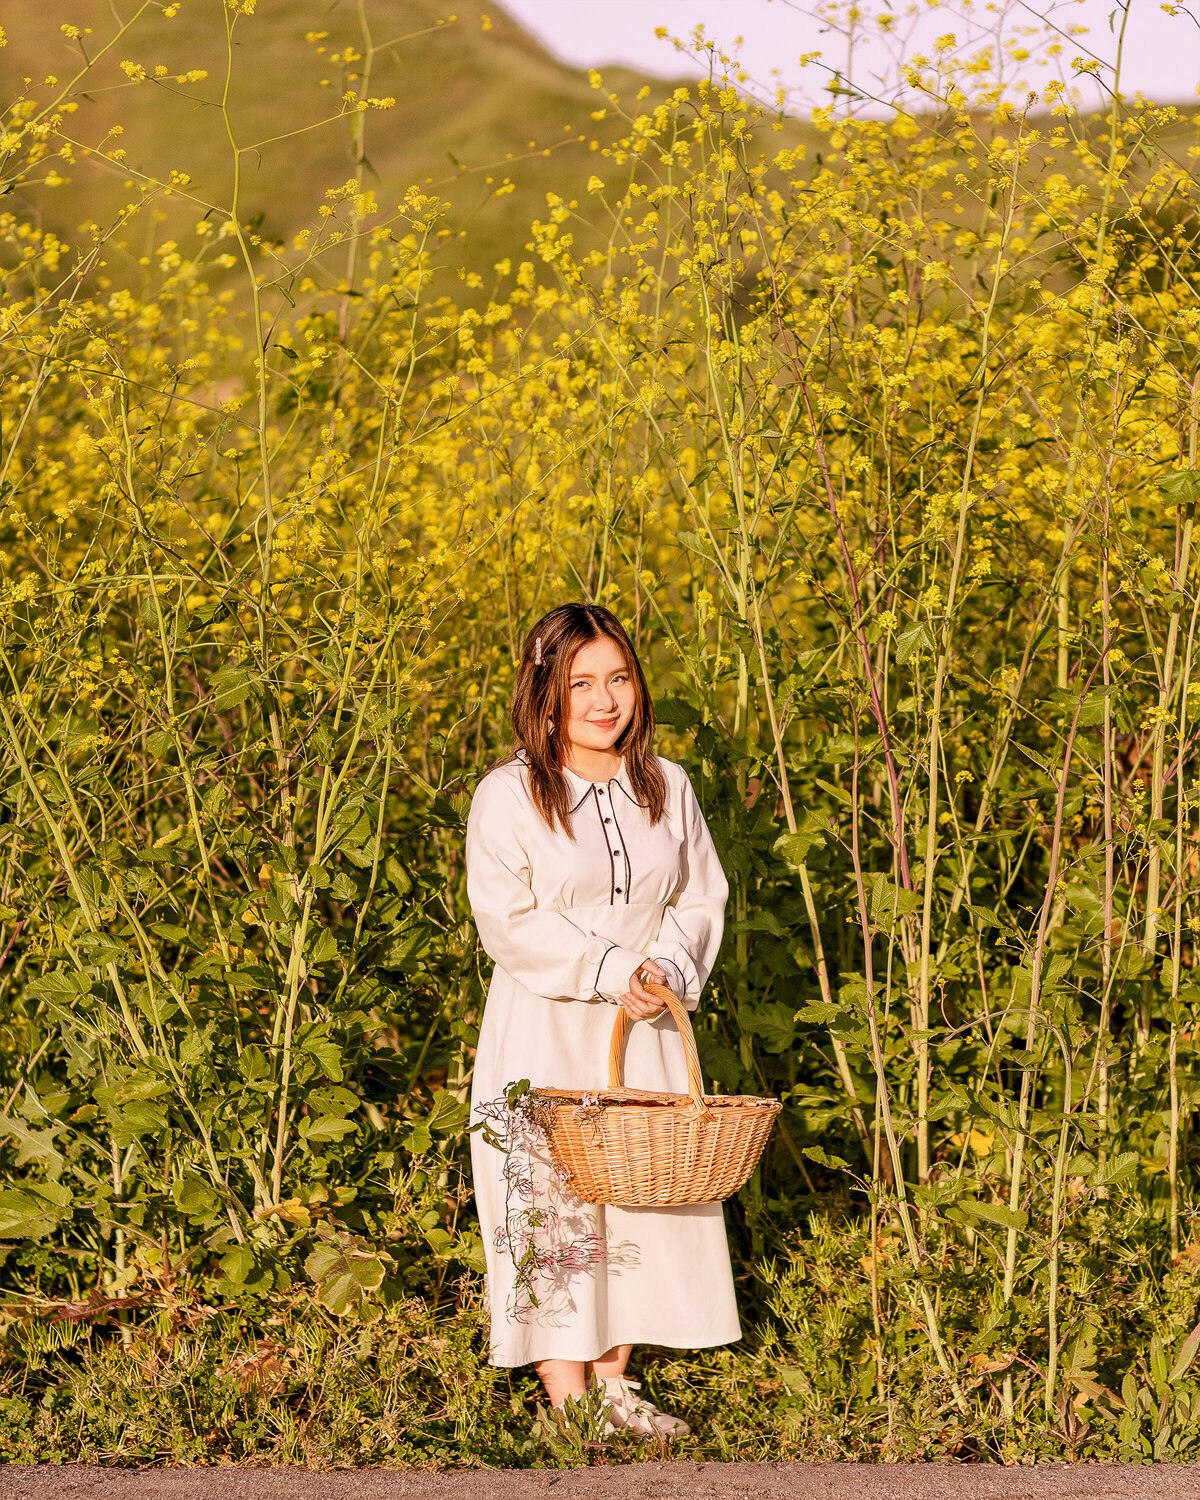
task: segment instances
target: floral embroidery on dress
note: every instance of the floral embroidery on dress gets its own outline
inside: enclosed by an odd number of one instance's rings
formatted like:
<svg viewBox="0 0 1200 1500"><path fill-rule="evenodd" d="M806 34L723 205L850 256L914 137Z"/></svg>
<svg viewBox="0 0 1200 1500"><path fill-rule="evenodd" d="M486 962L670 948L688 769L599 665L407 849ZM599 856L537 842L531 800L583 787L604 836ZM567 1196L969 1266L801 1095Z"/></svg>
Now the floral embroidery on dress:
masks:
<svg viewBox="0 0 1200 1500"><path fill-rule="evenodd" d="M566 1244L548 1245L542 1231L558 1232L562 1219L551 1203L543 1204L533 1165L534 1154L546 1155L546 1138L527 1079L510 1085L502 1097L476 1105L475 1112L484 1120L483 1134L488 1143L504 1153L503 1177L506 1191L505 1220L496 1227L493 1243L497 1252L510 1256L516 1273L505 1314L512 1322L527 1323L540 1304L536 1289L537 1279L593 1266L606 1257L606 1243L600 1234L588 1234ZM553 1168L556 1179L564 1183L566 1175Z"/></svg>

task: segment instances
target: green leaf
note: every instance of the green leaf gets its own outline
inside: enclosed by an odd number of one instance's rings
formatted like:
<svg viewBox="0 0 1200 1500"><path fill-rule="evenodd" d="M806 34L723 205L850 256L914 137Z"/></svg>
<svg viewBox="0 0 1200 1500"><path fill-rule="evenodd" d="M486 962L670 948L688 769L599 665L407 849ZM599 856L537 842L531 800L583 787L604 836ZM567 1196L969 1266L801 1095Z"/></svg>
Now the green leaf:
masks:
<svg viewBox="0 0 1200 1500"><path fill-rule="evenodd" d="M318 1039L306 1041L302 1050L316 1058L327 1078L335 1082L341 1082L344 1076L342 1064L342 1053L339 1047L331 1041Z"/></svg>
<svg viewBox="0 0 1200 1500"><path fill-rule="evenodd" d="M34 978L25 988L25 993L32 998L65 1001L75 998L89 990L92 982L89 977L75 973L57 971Z"/></svg>
<svg viewBox="0 0 1200 1500"><path fill-rule="evenodd" d="M1072 955L1064 954L1056 954L1051 957L1045 969L1043 977L1043 989L1048 990L1055 986L1072 972L1076 961Z"/></svg>
<svg viewBox="0 0 1200 1500"><path fill-rule="evenodd" d="M432 1136L425 1119L417 1119L407 1133L403 1142L404 1148L414 1156L419 1156L429 1151L432 1146Z"/></svg>
<svg viewBox="0 0 1200 1500"><path fill-rule="evenodd" d="M1085 697L1080 708L1079 717L1079 723L1081 727L1094 727L1103 721L1104 714L1105 696L1103 692L1092 692Z"/></svg>
<svg viewBox="0 0 1200 1500"><path fill-rule="evenodd" d="M343 869L339 869L334 873L329 891L331 898L336 901L341 903L356 902L359 896L359 885L352 873Z"/></svg>
<svg viewBox="0 0 1200 1500"><path fill-rule="evenodd" d="M1098 1382L1091 1375L1081 1372L1069 1375L1073 1384L1090 1400L1097 1401L1106 1399L1115 1403L1119 1406L1123 1404L1109 1389Z"/></svg>
<svg viewBox="0 0 1200 1500"><path fill-rule="evenodd" d="M171 1191L174 1204L186 1215L199 1215L209 1212L220 1203L219 1195L210 1182L190 1171L185 1170L182 1175L173 1182Z"/></svg>
<svg viewBox="0 0 1200 1500"><path fill-rule="evenodd" d="M310 964L319 964L327 962L337 957L338 951L337 939L329 929L322 929L317 932L310 945L307 957Z"/></svg>
<svg viewBox="0 0 1200 1500"><path fill-rule="evenodd" d="M390 854L385 858L383 866L384 876L397 895L403 896L408 894L413 886L413 881L409 872L395 854Z"/></svg>
<svg viewBox="0 0 1200 1500"><path fill-rule="evenodd" d="M470 1108L468 1102L459 1100L455 1095L443 1088L439 1088L435 1092L431 1109L425 1118L425 1122L430 1130L445 1134L458 1131L466 1124L470 1114Z"/></svg>
<svg viewBox="0 0 1200 1500"><path fill-rule="evenodd" d="M1150 1351L1150 1373L1156 1385L1160 1387L1167 1383L1168 1368L1165 1348L1161 1336L1155 1335L1151 1338Z"/></svg>
<svg viewBox="0 0 1200 1500"><path fill-rule="evenodd" d="M305 1261L305 1272L315 1283L317 1300L335 1316L342 1317L360 1304L367 1293L376 1290L383 1281L386 1265L391 1263L391 1257L376 1251L360 1237L344 1232L333 1232L331 1240L315 1247Z"/></svg>
<svg viewBox="0 0 1200 1500"><path fill-rule="evenodd" d="M135 1100L125 1106L116 1122L123 1129L135 1135L159 1134L165 1130L167 1125L167 1118L164 1110L149 1100Z"/></svg>
<svg viewBox="0 0 1200 1500"><path fill-rule="evenodd" d="M302 1119L299 1126L299 1135L307 1142L336 1142L357 1131L358 1127L355 1122L332 1116L328 1116L315 1119L310 1116Z"/></svg>
<svg viewBox="0 0 1200 1500"><path fill-rule="evenodd" d="M1175 1363L1168 1374L1168 1383L1173 1384L1180 1380L1190 1368L1200 1350L1200 1325L1196 1326L1181 1344Z"/></svg>
<svg viewBox="0 0 1200 1500"><path fill-rule="evenodd" d="M1192 469L1175 471L1159 480L1157 486L1160 492L1169 504L1176 506L1194 506L1200 497L1200 470Z"/></svg>
<svg viewBox="0 0 1200 1500"><path fill-rule="evenodd" d="M815 1001L798 1009L794 1014L794 1019L799 1021L826 1024L843 1014L845 1008L835 1003L820 1001Z"/></svg>
<svg viewBox="0 0 1200 1500"><path fill-rule="evenodd" d="M1095 1187L1110 1187L1135 1177L1140 1158L1137 1152L1125 1152L1117 1155L1098 1166L1091 1179L1091 1185Z"/></svg>
<svg viewBox="0 0 1200 1500"><path fill-rule="evenodd" d="M71 1202L71 1192L61 1183L44 1182L17 1189L0 1190L0 1237L24 1240L39 1239L51 1232L68 1216Z"/></svg>
<svg viewBox="0 0 1200 1500"><path fill-rule="evenodd" d="M212 1039L216 1026L215 1021L210 1021L202 1028L192 1027L186 1030L179 1046L179 1062L185 1066L192 1066L204 1060L212 1053Z"/></svg>
<svg viewBox="0 0 1200 1500"><path fill-rule="evenodd" d="M0 1122L0 1136L9 1135L17 1142L18 1149L14 1165L21 1168L32 1162L40 1161L58 1167L65 1160L55 1143L55 1138L64 1128L56 1123L47 1129L32 1129L16 1115L10 1115L7 1120Z"/></svg>
<svg viewBox="0 0 1200 1500"><path fill-rule="evenodd" d="M213 707L222 712L240 705L252 695L261 694L261 685L257 676L249 667L235 664L226 664L209 680L209 691Z"/></svg>
<svg viewBox="0 0 1200 1500"><path fill-rule="evenodd" d="M907 628L897 636L895 646L897 662L902 665L906 664L922 651L932 653L935 648L935 641L929 626L923 622Z"/></svg>
<svg viewBox="0 0 1200 1500"><path fill-rule="evenodd" d="M411 911L406 913L399 929L387 937L381 944L375 962L383 969L401 970L411 965L429 951L431 944L431 932L428 924L420 914Z"/></svg>
<svg viewBox="0 0 1200 1500"><path fill-rule="evenodd" d="M249 1082L261 1082L272 1076L270 1063L260 1047L255 1044L250 1044L242 1049L238 1059L238 1068L243 1077Z"/></svg>
<svg viewBox="0 0 1200 1500"><path fill-rule="evenodd" d="M1047 759L1029 746L1014 740L1013 744L1015 748L1053 780L1057 780L1057 769L1051 765Z"/></svg>
<svg viewBox="0 0 1200 1500"><path fill-rule="evenodd" d="M194 611L188 625L189 632L202 628L207 625L221 622L232 617L234 612L230 605L224 600L218 600L198 607Z"/></svg>
<svg viewBox="0 0 1200 1500"><path fill-rule="evenodd" d="M1022 1210L1015 1211L1002 1204L984 1202L970 1199L964 1199L956 1206L973 1217L1007 1228L1011 1228L1020 1231L1026 1229L1028 1222L1028 1214Z"/></svg>
<svg viewBox="0 0 1200 1500"><path fill-rule="evenodd" d="M822 846L829 831L828 815L809 809L796 832L781 834L773 843L773 851L789 868L798 873L803 869L812 848Z"/></svg>
<svg viewBox="0 0 1200 1500"><path fill-rule="evenodd" d="M697 533L689 531L677 531L674 536L681 546L716 567L720 568L720 560L717 554L708 541Z"/></svg>
<svg viewBox="0 0 1200 1500"><path fill-rule="evenodd" d="M687 483L689 487L694 487L720 468L720 460L713 459L705 462L697 471Z"/></svg>
<svg viewBox="0 0 1200 1500"><path fill-rule="evenodd" d="M172 732L164 729L156 731L148 735L146 739L146 746L148 753L156 759L163 759L172 749L174 742L174 736Z"/></svg>
<svg viewBox="0 0 1200 1500"><path fill-rule="evenodd" d="M269 994L277 993L279 981L273 971L264 965L257 964L224 971L225 982L230 989L240 992L259 992Z"/></svg>
<svg viewBox="0 0 1200 1500"><path fill-rule="evenodd" d="M915 911L921 904L921 895L917 892L899 887L880 872L874 872L867 877L870 888L870 915L873 923L905 917Z"/></svg>
<svg viewBox="0 0 1200 1500"><path fill-rule="evenodd" d="M130 993L138 1007L153 1023L161 1025L177 1012L179 1007L170 994L156 980L153 985L145 983L138 983L130 987Z"/></svg>
<svg viewBox="0 0 1200 1500"><path fill-rule="evenodd" d="M342 851L346 858L359 868L365 870L370 869L375 862L379 849L379 841L373 837L366 837L365 842L359 843L360 829L365 828L369 830L371 825L365 817L347 837L342 846Z"/></svg>
<svg viewBox="0 0 1200 1500"><path fill-rule="evenodd" d="M437 795L432 799L428 811L430 821L442 826L460 829L465 826L466 811L470 801L464 802L460 799Z"/></svg>
<svg viewBox="0 0 1200 1500"><path fill-rule="evenodd" d="M764 908L744 919L732 921L726 929L732 934L744 932L764 932L776 937L788 937L790 929L783 925L774 911Z"/></svg>
<svg viewBox="0 0 1200 1500"><path fill-rule="evenodd" d="M779 1000L764 1006L760 1006L751 1014L747 1029L761 1039L767 1052L774 1054L779 1054L792 1046L795 1038L795 1017L789 1005Z"/></svg>
<svg viewBox="0 0 1200 1500"><path fill-rule="evenodd" d="M241 1286L254 1269L255 1257L253 1248L246 1243L234 1247L223 1256L220 1263L225 1276L233 1285Z"/></svg>
<svg viewBox="0 0 1200 1500"><path fill-rule="evenodd" d="M188 934L187 929L167 922L157 922L150 924L149 930L156 935L176 944L182 944L187 940Z"/></svg>
<svg viewBox="0 0 1200 1500"><path fill-rule="evenodd" d="M311 1113L318 1116L328 1116L345 1117L358 1108L361 1102L358 1096L348 1089L334 1086L315 1090L308 1095L305 1102Z"/></svg>
<svg viewBox="0 0 1200 1500"><path fill-rule="evenodd" d="M700 722L700 714L694 706L679 697L666 696L655 701L654 709L656 722L672 729L681 730L689 729Z"/></svg>
<svg viewBox="0 0 1200 1500"><path fill-rule="evenodd" d="M819 1164L834 1170L852 1170L850 1163L843 1158L826 1152L823 1148L815 1146L804 1148L803 1154Z"/></svg>
<svg viewBox="0 0 1200 1500"><path fill-rule="evenodd" d="M486 1257L478 1231L467 1235L459 1235L447 1253L447 1257L457 1260L480 1276L486 1275L487 1270Z"/></svg>
<svg viewBox="0 0 1200 1500"><path fill-rule="evenodd" d="M361 843L371 836L373 830L371 820L364 813L366 801L365 795L360 792L351 795L337 807L330 821L329 832L330 847L344 841ZM353 831L356 837L348 838Z"/></svg>

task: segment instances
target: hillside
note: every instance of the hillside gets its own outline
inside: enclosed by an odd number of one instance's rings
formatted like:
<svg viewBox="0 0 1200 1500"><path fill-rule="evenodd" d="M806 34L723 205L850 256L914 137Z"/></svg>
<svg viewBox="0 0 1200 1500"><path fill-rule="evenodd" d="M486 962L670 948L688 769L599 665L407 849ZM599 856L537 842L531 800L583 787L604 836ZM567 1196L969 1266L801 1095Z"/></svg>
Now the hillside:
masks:
<svg viewBox="0 0 1200 1500"><path fill-rule="evenodd" d="M366 115L368 181L385 213L415 183L450 201L455 227L469 226L470 261L481 268L524 244L530 220L544 210L546 191L576 192L589 174L624 176L624 170L579 139L620 129L590 118L600 101L585 72L561 63L491 0L361 0L258 0L255 15L237 20L227 98L236 141L258 149L242 155L244 218L260 218L260 234L285 240L309 222L327 190L352 174L351 122L338 118L299 135L291 133L338 112L343 89L396 100L391 109ZM228 58L222 0L183 0L172 19L155 7L124 7L136 19L90 74L71 131L81 143L98 143L112 126L121 126L127 166L160 180L173 169L188 173L195 195L218 206L229 202L233 155L217 103L225 86ZM40 98L48 74L65 83L80 68L79 43L62 36L62 25L92 29L82 40L95 57L115 26L107 0L45 0L8 24L9 46L0 52L0 94L11 99L30 77ZM71 234L85 217L106 224L130 194L125 173L93 158L78 161L69 187L41 194L35 205L53 227ZM644 85L654 103L675 85L615 67L605 72L606 83L631 103ZM199 216L169 204L159 238ZM142 82L129 82L121 63L141 64L151 76ZM176 76L200 70L208 76L180 84ZM369 80L362 78L363 60L374 47ZM506 176L515 187L496 196Z"/></svg>
<svg viewBox="0 0 1200 1500"><path fill-rule="evenodd" d="M223 0L179 0L173 17L143 0L123 0L128 27L119 37L109 0L43 0L7 21L8 46L0 49L0 102L29 89L40 103L59 91L81 69L80 43L63 35L62 26L79 28L90 56L100 59L74 94L70 131L80 145L99 144L114 127L127 154L123 166L81 153L64 187L13 194L6 202L72 239L84 221L108 225L135 194L133 172L161 182L174 170L188 174L191 192L221 217L231 198L234 155L217 102L228 85L228 115L240 154L242 215L265 239L287 242L314 219L327 191L347 181L355 169L351 117L338 118L343 90L395 101L391 108L364 116L366 178L384 215L416 184L449 203L448 223L458 237L444 245L441 259L489 274L496 260L522 253L532 219L544 214L548 191L579 198L589 176L620 183L629 170L588 145L620 134L620 118L593 119L602 102L584 70L564 64L491 0L257 0L255 12L236 21L230 68ZM193 203L159 197L157 223L143 216L124 251L111 246L108 274L133 277L149 239L179 238L205 211ZM604 70L605 83L630 107L649 108L678 85L615 66ZM792 118L763 141L769 150L809 143L817 160L822 146L810 124ZM957 213L968 228L986 211L965 183L988 172L981 164L959 178ZM1188 136L1195 112L1185 109L1170 138ZM1103 134L1107 124L1095 117L1077 122L1085 134ZM1070 153L1055 153L1069 177L1079 173ZM131 81L121 64L146 69L144 81ZM579 247L588 248L588 229L572 225ZM1048 116L1028 120L1048 133ZM1016 133L1017 123L987 128Z"/></svg>

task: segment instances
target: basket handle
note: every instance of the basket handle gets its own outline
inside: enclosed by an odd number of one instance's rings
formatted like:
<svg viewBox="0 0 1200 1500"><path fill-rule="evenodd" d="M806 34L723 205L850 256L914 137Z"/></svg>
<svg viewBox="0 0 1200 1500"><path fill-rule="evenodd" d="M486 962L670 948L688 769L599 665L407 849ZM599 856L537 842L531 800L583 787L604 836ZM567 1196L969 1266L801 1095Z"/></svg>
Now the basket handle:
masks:
<svg viewBox="0 0 1200 1500"><path fill-rule="evenodd" d="M701 1107L705 1105L702 1073L692 1025L688 1011L669 987L648 981L644 986L646 990L664 1003L676 1023L683 1044L688 1078L688 1090L694 1104ZM611 1040L608 1070L610 1089L623 1087L623 1052L630 1021L624 1008L618 1007Z"/></svg>

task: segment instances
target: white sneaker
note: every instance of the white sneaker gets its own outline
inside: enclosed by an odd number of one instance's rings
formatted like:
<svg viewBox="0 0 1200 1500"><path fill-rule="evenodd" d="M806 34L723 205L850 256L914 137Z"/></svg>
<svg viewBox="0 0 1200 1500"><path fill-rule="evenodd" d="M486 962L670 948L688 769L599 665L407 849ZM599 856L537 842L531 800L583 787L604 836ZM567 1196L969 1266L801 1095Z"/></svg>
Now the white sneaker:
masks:
<svg viewBox="0 0 1200 1500"><path fill-rule="evenodd" d="M662 1412L650 1402L632 1394L640 1388L640 1383L620 1376L604 1378L605 1400L609 1416L606 1425L606 1433L622 1429L641 1436L683 1437L691 1432L690 1426L680 1419Z"/></svg>

